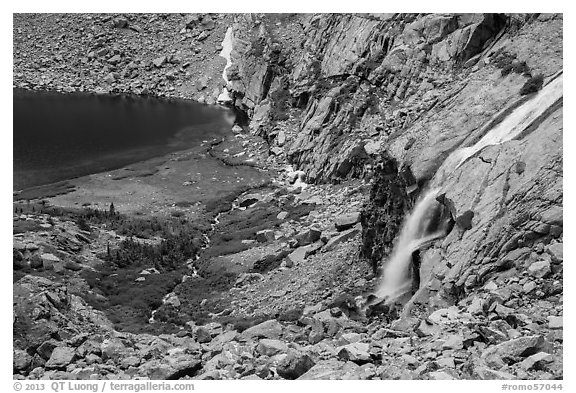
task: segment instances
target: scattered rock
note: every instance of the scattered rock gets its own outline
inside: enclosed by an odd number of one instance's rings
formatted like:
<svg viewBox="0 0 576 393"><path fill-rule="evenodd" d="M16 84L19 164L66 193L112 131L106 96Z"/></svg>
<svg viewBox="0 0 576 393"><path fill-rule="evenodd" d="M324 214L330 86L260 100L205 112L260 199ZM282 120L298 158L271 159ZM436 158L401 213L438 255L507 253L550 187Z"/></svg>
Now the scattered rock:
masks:
<svg viewBox="0 0 576 393"><path fill-rule="evenodd" d="M276 138L276 142L278 146L283 147L286 142L286 136L284 132L285 131L279 131L277 136Z"/></svg>
<svg viewBox="0 0 576 393"><path fill-rule="evenodd" d="M36 269L43 267L43 261L41 257L39 255L35 254L30 259L30 267Z"/></svg>
<svg viewBox="0 0 576 393"><path fill-rule="evenodd" d="M556 263L559 263L563 261L563 243L554 243L556 244L547 245L546 250L552 257L552 261Z"/></svg>
<svg viewBox="0 0 576 393"><path fill-rule="evenodd" d="M309 355L301 351L294 350L290 350L285 358L279 362L277 367L277 371L280 376L285 379L294 380L298 378L304 374L312 368L316 364Z"/></svg>
<svg viewBox="0 0 576 393"><path fill-rule="evenodd" d="M296 236L297 244L299 247L303 246L308 245L317 241L320 239L322 233L320 229L314 228L308 228L308 229L300 233Z"/></svg>
<svg viewBox="0 0 576 393"><path fill-rule="evenodd" d="M14 373L18 373L22 371L27 370L30 366L32 362L32 357L25 351L16 348L13 352L13 367Z"/></svg>
<svg viewBox="0 0 576 393"><path fill-rule="evenodd" d="M74 271L79 271L83 268L82 267L79 263L69 260L64 262L64 267L67 269Z"/></svg>
<svg viewBox="0 0 576 393"><path fill-rule="evenodd" d="M124 17L118 17L114 19L113 22L114 27L119 28L127 28L128 26L128 20Z"/></svg>
<svg viewBox="0 0 576 393"><path fill-rule="evenodd" d="M455 368L455 363L453 358L449 358L443 357L444 358L436 359L435 362L440 368Z"/></svg>
<svg viewBox="0 0 576 393"><path fill-rule="evenodd" d="M563 329L563 317L561 316L549 316L548 319L548 327L551 329Z"/></svg>
<svg viewBox="0 0 576 393"><path fill-rule="evenodd" d="M538 287L537 283L533 281L529 281L523 285L523 291L526 295L527 294L531 292Z"/></svg>
<svg viewBox="0 0 576 393"><path fill-rule="evenodd" d="M107 61L109 64L116 65L121 62L121 56L117 54L108 59Z"/></svg>
<svg viewBox="0 0 576 393"><path fill-rule="evenodd" d="M263 275L259 273L242 273L238 278L235 283L235 287L240 287L254 283L260 281L264 279Z"/></svg>
<svg viewBox="0 0 576 393"><path fill-rule="evenodd" d="M122 358L120 362L120 366L125 369L127 369L131 367L138 367L140 364L141 360L139 357L135 356L129 356L125 358ZM92 363L96 363L98 359L92 359Z"/></svg>
<svg viewBox="0 0 576 393"><path fill-rule="evenodd" d="M431 372L428 374L430 379L433 380L456 380L457 378L449 373L450 372L439 370L441 371L435 371Z"/></svg>
<svg viewBox="0 0 576 393"><path fill-rule="evenodd" d="M291 267L295 265L297 265L303 263L306 257L307 246L303 246L305 247L300 247L295 250L286 257L286 261L288 261L289 262Z"/></svg>
<svg viewBox="0 0 576 393"><path fill-rule="evenodd" d="M361 228L359 226L346 230L335 236L329 239L325 246L322 249L326 251L330 251L334 249L337 245L345 242L353 238L361 232Z"/></svg>
<svg viewBox="0 0 576 393"><path fill-rule="evenodd" d="M53 351L50 357L45 366L48 369L63 369L70 364L74 360L75 356L75 349L68 347L56 347Z"/></svg>
<svg viewBox="0 0 576 393"><path fill-rule="evenodd" d="M472 228L472 220L474 216L474 212L470 210L467 211L463 213L455 219L457 225L464 230L468 230Z"/></svg>
<svg viewBox="0 0 576 393"><path fill-rule="evenodd" d="M242 334L243 337L248 338L264 338L277 339L281 337L282 331L282 325L276 320L272 319L264 322L260 324L256 325L245 330Z"/></svg>
<svg viewBox="0 0 576 393"><path fill-rule="evenodd" d="M424 319L425 320L422 320L418 326L415 330L415 331L418 335L422 337L429 336L435 336L439 334L441 330L439 326L436 324L428 320Z"/></svg>
<svg viewBox="0 0 576 393"><path fill-rule="evenodd" d="M462 349L463 347L463 337L460 335L450 335L445 341L442 345L443 350L444 349L450 349L455 350Z"/></svg>
<svg viewBox="0 0 576 393"><path fill-rule="evenodd" d="M166 63L166 56L161 56L156 58L152 61L152 62L155 67L159 68Z"/></svg>
<svg viewBox="0 0 576 393"><path fill-rule="evenodd" d="M284 150L280 147L274 146L270 148L270 154L274 155L275 156L279 156L283 154L284 152Z"/></svg>
<svg viewBox="0 0 576 393"><path fill-rule="evenodd" d="M197 342L202 343L207 343L211 341L212 339L212 335L210 331L206 328L202 326L199 326L195 331L195 338Z"/></svg>
<svg viewBox="0 0 576 393"><path fill-rule="evenodd" d="M335 226L338 231L343 231L351 228L356 224L360 222L360 212L353 212L355 213L351 213L343 215L337 218L335 222Z"/></svg>
<svg viewBox="0 0 576 393"><path fill-rule="evenodd" d="M256 240L259 242L264 243L275 240L275 235L273 230L267 229L268 230L263 230L256 232Z"/></svg>
<svg viewBox="0 0 576 393"><path fill-rule="evenodd" d="M527 371L535 369L540 369L544 365L553 362L553 356L545 352L540 352L530 356L518 364L521 368Z"/></svg>
<svg viewBox="0 0 576 393"><path fill-rule="evenodd" d="M158 380L162 380L179 379L183 377L195 375L201 366L201 361L194 356L189 354L180 353L178 354L173 354L162 359L154 359L144 363L139 366L138 372L143 375L151 379Z"/></svg>
<svg viewBox="0 0 576 393"><path fill-rule="evenodd" d="M348 332L350 333L345 333L341 335L341 340L348 344L359 342L362 339L362 335L358 333L354 332ZM334 315L337 317L340 315Z"/></svg>
<svg viewBox="0 0 576 393"><path fill-rule="evenodd" d="M337 348L338 356L341 359L354 362L358 364L362 364L370 361L369 344L365 343L356 342L354 343L348 344L341 347Z"/></svg>
<svg viewBox="0 0 576 393"><path fill-rule="evenodd" d="M47 270L52 269L55 263L60 262L60 258L59 258L54 255L50 253L45 253L40 256L43 264L43 268Z"/></svg>
<svg viewBox="0 0 576 393"><path fill-rule="evenodd" d="M327 360L323 360L317 363L305 373L296 379L305 380L324 380L341 379L345 380L350 379L362 379L361 376L362 375L360 366L352 362L342 362L335 359L331 359Z"/></svg>
<svg viewBox="0 0 576 393"><path fill-rule="evenodd" d="M474 378L482 380L511 380L518 379L514 375L503 371L494 370L482 365L479 365L474 367L472 374Z"/></svg>
<svg viewBox="0 0 576 393"><path fill-rule="evenodd" d="M288 351L288 346L282 341L274 339L261 339L256 347L256 351L261 354L267 356L272 356L276 355L280 353L284 353Z"/></svg>
<svg viewBox="0 0 576 393"><path fill-rule="evenodd" d="M550 274L551 273L551 269L550 262L545 260L541 261L535 262L528 267L528 271L531 276L538 278L543 278Z"/></svg>
<svg viewBox="0 0 576 393"><path fill-rule="evenodd" d="M510 340L489 348L483 352L481 357L487 360L489 367L491 364L498 365L502 361L506 363L513 363L517 361L522 357L526 357L536 353L545 348L545 341L543 337L539 335L533 335Z"/></svg>

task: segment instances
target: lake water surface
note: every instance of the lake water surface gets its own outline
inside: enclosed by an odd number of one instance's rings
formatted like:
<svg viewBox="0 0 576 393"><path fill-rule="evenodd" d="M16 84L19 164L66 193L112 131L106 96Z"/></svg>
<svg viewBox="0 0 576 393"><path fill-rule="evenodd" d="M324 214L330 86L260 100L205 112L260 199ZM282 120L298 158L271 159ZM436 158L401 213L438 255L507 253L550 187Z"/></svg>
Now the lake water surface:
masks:
<svg viewBox="0 0 576 393"><path fill-rule="evenodd" d="M204 140L221 137L229 131L235 116L230 110L183 100L169 100L141 97L35 92L15 89L13 93L14 128L13 133L13 189L18 190L90 174L119 168L135 162L196 146Z"/></svg>

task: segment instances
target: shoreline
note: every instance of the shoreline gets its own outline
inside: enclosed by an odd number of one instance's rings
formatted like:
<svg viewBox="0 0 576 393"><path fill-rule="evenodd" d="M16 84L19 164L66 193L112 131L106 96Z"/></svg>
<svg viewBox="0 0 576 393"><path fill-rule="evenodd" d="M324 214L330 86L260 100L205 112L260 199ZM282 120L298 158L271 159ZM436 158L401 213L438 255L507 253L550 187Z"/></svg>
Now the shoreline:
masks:
<svg viewBox="0 0 576 393"><path fill-rule="evenodd" d="M15 201L25 199L41 199L61 195L72 191L72 187L67 187L66 185L90 176L112 172L143 164L150 161L167 159L173 154L184 153L193 150L197 147L202 147L207 143L209 147L205 150L210 156L228 165L236 166L241 165L262 167L261 163L252 163L252 162L228 164L225 158L217 156L212 153L212 149L214 143L218 144L232 135L229 129L223 135L220 129L219 134L196 146L179 147L175 150L170 150L169 145L144 147L133 151L129 151L119 154L125 158L131 155L143 154L139 151L151 150L153 149L164 150L158 154L154 153L149 154L149 157L132 161L127 158L128 163L122 165L117 167L73 176L58 180L48 183L35 185L18 189L13 189L13 196ZM66 92L62 90L54 89L41 89L13 88L33 94L38 91L49 93L62 94L79 94L95 96L103 95L123 99L151 99L168 102L167 103L180 101L191 102L218 110L227 111L235 116L236 108L228 104L222 103L216 103L210 104L198 101L190 97L169 97L150 94L146 95L138 94L134 92L110 93L99 93L95 91L73 92ZM26 194L31 193L33 196L29 198L23 197L18 199L18 195ZM231 129L238 124L235 117L230 126ZM108 153L109 157L119 155L114 153ZM89 164L80 164L79 167L90 166ZM42 189L46 189L46 195L42 195ZM38 191L41 193L37 196L35 196Z"/></svg>

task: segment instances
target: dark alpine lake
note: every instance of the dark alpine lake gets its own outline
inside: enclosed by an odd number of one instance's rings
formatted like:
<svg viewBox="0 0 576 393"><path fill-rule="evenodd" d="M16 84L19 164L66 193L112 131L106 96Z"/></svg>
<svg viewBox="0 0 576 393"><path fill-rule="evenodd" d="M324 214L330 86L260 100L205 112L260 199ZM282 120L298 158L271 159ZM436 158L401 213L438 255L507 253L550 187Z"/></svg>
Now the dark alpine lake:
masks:
<svg viewBox="0 0 576 393"><path fill-rule="evenodd" d="M115 169L143 160L196 146L203 141L222 136L230 130L234 116L232 112L224 108L204 105L190 101L124 96L54 93L56 92L34 92L17 89L13 90L13 113L14 117L13 140L13 189L18 190L94 173Z"/></svg>

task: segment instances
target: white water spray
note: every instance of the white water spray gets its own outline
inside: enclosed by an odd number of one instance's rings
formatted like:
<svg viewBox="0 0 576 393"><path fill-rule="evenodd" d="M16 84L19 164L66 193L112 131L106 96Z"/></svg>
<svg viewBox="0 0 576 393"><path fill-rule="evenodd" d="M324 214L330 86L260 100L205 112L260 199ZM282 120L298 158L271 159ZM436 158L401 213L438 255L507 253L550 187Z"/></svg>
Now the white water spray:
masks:
<svg viewBox="0 0 576 393"><path fill-rule="evenodd" d="M232 64L231 58L232 46L232 27L229 27L226 32L224 39L222 43L222 49L219 55L225 58L227 62L222 74L222 78L228 83L227 70ZM224 87L217 99L217 103L228 103L232 101L227 87Z"/></svg>
<svg viewBox="0 0 576 393"><path fill-rule="evenodd" d="M436 232L430 233L427 230L430 223L433 218L434 211L433 207L438 204L435 198L439 193L440 189L433 189L428 192L417 202L412 213L406 218L392 255L383 272L383 280L380 285L375 294L378 298L385 298L390 302L408 292L411 288L411 280L410 267L412 260L412 253L426 244L444 235L444 231L440 230Z"/></svg>

